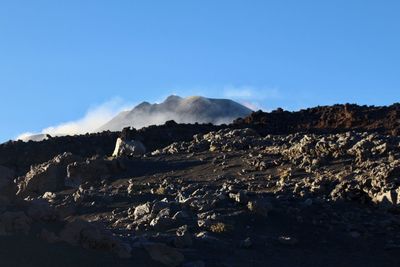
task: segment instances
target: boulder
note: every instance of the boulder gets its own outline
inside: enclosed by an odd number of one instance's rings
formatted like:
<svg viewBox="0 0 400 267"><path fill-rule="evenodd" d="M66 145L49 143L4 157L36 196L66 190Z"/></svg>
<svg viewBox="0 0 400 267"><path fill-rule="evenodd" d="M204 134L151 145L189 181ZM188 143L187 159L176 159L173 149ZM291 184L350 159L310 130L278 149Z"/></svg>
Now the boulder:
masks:
<svg viewBox="0 0 400 267"><path fill-rule="evenodd" d="M145 215L150 214L151 210L151 205L148 201L147 203L140 205L136 207L133 213L135 220L139 219Z"/></svg>
<svg viewBox="0 0 400 267"><path fill-rule="evenodd" d="M37 196L42 195L46 192L52 192L61 190L64 187L65 179L67 175L67 166L71 163L78 160L78 158L70 153L65 153L55 157L51 160L42 164L31 167L31 170L24 176L19 178L18 189L17 195L24 197L29 196Z"/></svg>
<svg viewBox="0 0 400 267"><path fill-rule="evenodd" d="M114 157L129 156L138 155L142 155L146 153L146 149L142 142L141 142L137 140L124 140L120 138L118 138L116 142L115 148L113 153L112 156Z"/></svg>

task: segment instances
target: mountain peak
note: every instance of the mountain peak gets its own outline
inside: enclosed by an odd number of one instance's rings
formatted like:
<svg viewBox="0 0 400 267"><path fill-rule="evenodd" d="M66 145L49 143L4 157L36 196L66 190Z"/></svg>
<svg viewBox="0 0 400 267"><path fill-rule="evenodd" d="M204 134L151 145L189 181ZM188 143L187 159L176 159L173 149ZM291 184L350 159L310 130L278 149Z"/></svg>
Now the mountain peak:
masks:
<svg viewBox="0 0 400 267"><path fill-rule="evenodd" d="M99 131L107 130L118 131L126 127L142 128L151 125L155 125L164 124L166 121L173 120L179 123L210 123L217 124L230 123L237 118L247 116L253 111L238 103L228 99L216 99L199 96L192 96L184 98L176 95L171 95L166 98L164 102L157 104L151 104L147 102L143 102L130 111L125 113L121 113L99 129Z"/></svg>
<svg viewBox="0 0 400 267"><path fill-rule="evenodd" d="M145 101L141 103L134 108L137 109L142 109L148 107L152 106L151 105L149 102Z"/></svg>
<svg viewBox="0 0 400 267"><path fill-rule="evenodd" d="M183 99L182 97L175 95L172 95L168 96L164 102L166 102L179 101Z"/></svg>

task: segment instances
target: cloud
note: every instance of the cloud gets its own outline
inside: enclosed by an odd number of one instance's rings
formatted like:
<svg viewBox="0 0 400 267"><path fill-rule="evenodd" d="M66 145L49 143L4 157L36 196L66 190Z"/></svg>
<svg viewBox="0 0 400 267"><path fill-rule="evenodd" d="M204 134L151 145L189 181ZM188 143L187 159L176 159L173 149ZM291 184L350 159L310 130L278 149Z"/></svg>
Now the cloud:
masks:
<svg viewBox="0 0 400 267"><path fill-rule="evenodd" d="M261 110L268 111L272 109L265 106L275 106L276 103L284 98L282 91L277 87L257 86L249 85L237 86L228 84L224 86L198 86L190 88L186 88L178 87L173 89L174 94L185 97L186 96L199 95L209 97L220 98L224 98L231 99L251 109L256 110L263 109Z"/></svg>
<svg viewBox="0 0 400 267"><path fill-rule="evenodd" d="M283 98L278 88L274 87L272 88L262 87L260 88L252 86L226 86L223 90L223 97L232 99L253 110L260 110L269 111L270 109L265 106L266 102L268 106L268 100L277 100Z"/></svg>
<svg viewBox="0 0 400 267"><path fill-rule="evenodd" d="M256 111L260 109L263 109L261 105L259 103L253 102L241 102L241 104L250 109L254 111Z"/></svg>
<svg viewBox="0 0 400 267"><path fill-rule="evenodd" d="M133 107L133 105L125 103L121 98L114 98L100 105L90 108L82 118L72 121L62 123L58 125L48 127L44 129L38 133L27 132L19 135L16 139L19 140L25 140L29 137L35 135L48 134L52 136L69 135L82 134L95 132L98 128L107 122L111 119L117 114L122 111L127 110Z"/></svg>
<svg viewBox="0 0 400 267"><path fill-rule="evenodd" d="M248 100L260 100L277 99L281 97L281 95L278 89L279 88L263 88L265 87L259 88L251 86L244 86L236 87L232 86L228 86L224 88L223 93L224 97L235 99Z"/></svg>

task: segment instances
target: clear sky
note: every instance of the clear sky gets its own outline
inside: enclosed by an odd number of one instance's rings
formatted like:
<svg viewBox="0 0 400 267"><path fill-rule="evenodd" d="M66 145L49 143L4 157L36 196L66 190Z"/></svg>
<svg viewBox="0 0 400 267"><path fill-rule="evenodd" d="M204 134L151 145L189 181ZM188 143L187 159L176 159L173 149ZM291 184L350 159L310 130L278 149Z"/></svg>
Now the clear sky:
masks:
<svg viewBox="0 0 400 267"><path fill-rule="evenodd" d="M400 0L334 0L330 1L310 0L241 1L229 0L136 1L132 0L104 1L100 0L1 0L0 5L0 142L27 131L39 132L44 128L84 117L88 110L103 108L112 113L124 106L146 101L159 101L173 93L185 96L199 94L210 97L228 97L251 106L268 110L280 107L291 110L320 105L349 102L363 104L385 105L400 101Z"/></svg>

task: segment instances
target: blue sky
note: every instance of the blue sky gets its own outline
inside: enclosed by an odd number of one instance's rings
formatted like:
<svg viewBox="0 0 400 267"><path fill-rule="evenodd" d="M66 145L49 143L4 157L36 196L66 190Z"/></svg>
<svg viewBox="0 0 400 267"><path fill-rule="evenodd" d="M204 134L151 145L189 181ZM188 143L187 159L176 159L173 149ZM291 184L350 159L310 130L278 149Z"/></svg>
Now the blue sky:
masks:
<svg viewBox="0 0 400 267"><path fill-rule="evenodd" d="M229 97L251 106L268 110L280 107L291 110L320 105L349 102L363 104L385 105L400 101L400 1L342 0L328 1L310 0L242 1L229 0L175 1L140 1L64 0L55 1L5 0L0 2L0 121L1 125L0 142L28 131L38 132L47 127L70 121L84 120L93 113L111 116L120 109L144 101L159 101L173 93L185 96L199 94L210 97Z"/></svg>

